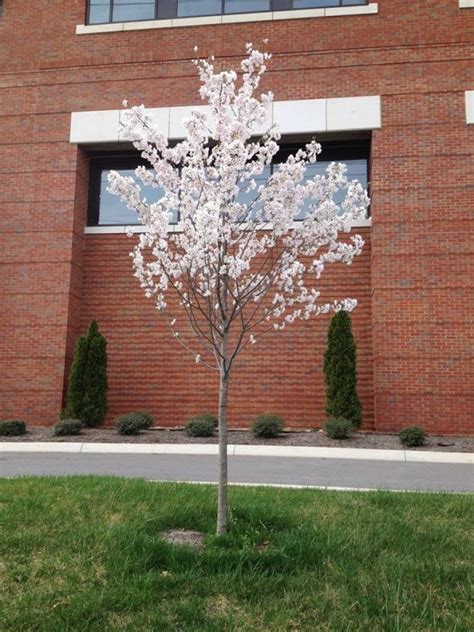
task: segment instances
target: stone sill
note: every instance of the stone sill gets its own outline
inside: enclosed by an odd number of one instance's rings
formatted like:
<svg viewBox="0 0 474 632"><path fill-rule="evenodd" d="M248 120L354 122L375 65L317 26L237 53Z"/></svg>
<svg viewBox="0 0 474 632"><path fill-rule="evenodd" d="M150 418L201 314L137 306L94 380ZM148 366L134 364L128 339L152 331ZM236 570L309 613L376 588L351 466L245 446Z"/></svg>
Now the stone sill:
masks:
<svg viewBox="0 0 474 632"><path fill-rule="evenodd" d="M264 21L270 21L294 19L300 19L374 14L378 13L378 3L371 3L364 5L311 9L296 9L285 11L250 13L226 15L179 18L170 19L138 21L89 25L76 25L76 35L152 29L184 27Z"/></svg>
<svg viewBox="0 0 474 632"><path fill-rule="evenodd" d="M474 0L459 0L459 7L462 8L474 8Z"/></svg>
<svg viewBox="0 0 474 632"><path fill-rule="evenodd" d="M133 233L144 233L147 229L141 225L132 226L128 225L117 225L115 226L86 226L84 230L84 234L92 234L96 235L107 234L126 234L129 230ZM352 224L351 228L360 228L371 227L371 218L357 221ZM171 225L168 230L169 233L179 233L180 231L179 225Z"/></svg>

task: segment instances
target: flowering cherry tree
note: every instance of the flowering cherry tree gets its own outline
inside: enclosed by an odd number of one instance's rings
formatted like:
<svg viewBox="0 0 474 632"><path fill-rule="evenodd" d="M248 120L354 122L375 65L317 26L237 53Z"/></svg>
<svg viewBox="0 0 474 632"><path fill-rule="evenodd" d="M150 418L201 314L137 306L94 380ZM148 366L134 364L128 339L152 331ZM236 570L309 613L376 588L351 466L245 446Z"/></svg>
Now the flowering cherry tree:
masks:
<svg viewBox="0 0 474 632"><path fill-rule="evenodd" d="M167 136L155 126L144 106L127 108L122 115L121 135L132 142L153 168L137 167L135 179L110 172L108 189L136 211L144 228L132 253L135 274L148 297L152 298L169 325L173 335L195 358L195 362L219 373L219 479L217 533L225 533L227 526L227 408L229 381L237 358L247 345L255 343L270 330L280 330L295 321L333 310L353 310L357 301L348 298L329 304L319 302L320 292L313 286L328 264L335 262L350 264L363 247L363 240L357 235L340 241L339 234L349 232L353 221L365 217L369 201L365 189L356 181L348 181L344 164L331 163L324 175L304 178L308 165L316 162L321 146L313 141L282 162L262 184L256 183L279 150L280 133L276 124L257 136L255 131L264 129L273 94L256 94L270 55L247 44L247 55L240 64L240 74L233 70L216 71L212 60L195 60L201 82L200 96L209 106L206 111L196 110L183 123L187 136L175 146L170 146ZM158 202L148 203L137 180L143 184L163 190ZM190 327L180 331L175 310L183 310ZM177 213L179 220L178 230L170 231L170 223ZM334 195L344 191L341 204L335 204ZM178 301L168 302L171 294L177 295Z"/></svg>

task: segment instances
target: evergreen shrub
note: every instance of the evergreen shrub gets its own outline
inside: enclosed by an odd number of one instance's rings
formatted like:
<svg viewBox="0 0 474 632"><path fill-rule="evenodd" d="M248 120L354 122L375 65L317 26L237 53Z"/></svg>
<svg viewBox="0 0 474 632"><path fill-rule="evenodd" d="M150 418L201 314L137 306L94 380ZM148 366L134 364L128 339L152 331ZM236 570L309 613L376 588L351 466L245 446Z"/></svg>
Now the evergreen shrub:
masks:
<svg viewBox="0 0 474 632"><path fill-rule="evenodd" d="M409 426L402 429L399 433L399 438L402 444L409 447L417 447L422 446L425 442L427 436L426 433L422 427L414 426Z"/></svg>
<svg viewBox="0 0 474 632"><path fill-rule="evenodd" d="M144 421L142 413L135 413L131 412L120 416L115 419L115 424L117 428L119 434L124 435L135 435L144 429Z"/></svg>
<svg viewBox="0 0 474 632"><path fill-rule="evenodd" d="M326 412L329 417L338 418L342 417L350 421L356 428L360 426L362 418L361 406L357 391L356 354L356 346L352 332L351 319L348 313L341 310L334 315L329 325L326 351L324 355L324 367L326 390Z"/></svg>
<svg viewBox="0 0 474 632"><path fill-rule="evenodd" d="M340 417L338 418L332 418L327 421L324 426L324 429L328 437L332 439L345 439L349 437L352 433L354 429L352 422L344 418Z"/></svg>
<svg viewBox="0 0 474 632"><path fill-rule="evenodd" d="M94 319L90 324L87 334L80 337L77 342L73 361L70 372L66 407L63 414L65 418L80 419L85 426L95 427L103 421L107 406L107 363L106 340L99 332L97 323Z"/></svg>
<svg viewBox="0 0 474 632"><path fill-rule="evenodd" d="M70 436L79 435L83 427L82 421L75 419L62 419L56 423L53 429L54 435L59 436Z"/></svg>
<svg viewBox="0 0 474 632"><path fill-rule="evenodd" d="M137 415L141 417L142 421L142 430L146 430L150 428L153 424L154 423L154 419L152 415L150 413L142 411L139 411L132 414Z"/></svg>
<svg viewBox="0 0 474 632"><path fill-rule="evenodd" d="M188 421L185 426L185 433L191 437L209 437L213 436L217 423L217 416L210 414L201 414L195 416Z"/></svg>
<svg viewBox="0 0 474 632"><path fill-rule="evenodd" d="M0 436L20 436L26 433L26 425L24 421L18 420L5 420L0 422Z"/></svg>
<svg viewBox="0 0 474 632"><path fill-rule="evenodd" d="M274 438L283 432L284 423L283 418L275 414L269 413L259 415L253 422L251 429L255 437L262 438Z"/></svg>

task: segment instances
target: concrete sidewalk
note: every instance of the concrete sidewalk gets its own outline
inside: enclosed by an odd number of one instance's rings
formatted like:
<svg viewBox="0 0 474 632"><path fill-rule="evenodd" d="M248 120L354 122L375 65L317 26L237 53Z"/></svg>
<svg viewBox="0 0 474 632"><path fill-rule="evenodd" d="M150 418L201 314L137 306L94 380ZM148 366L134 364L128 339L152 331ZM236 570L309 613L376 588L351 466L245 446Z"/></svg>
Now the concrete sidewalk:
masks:
<svg viewBox="0 0 474 632"><path fill-rule="evenodd" d="M348 448L293 446L255 445L246 445L228 444L228 456L282 457L305 458L396 461L406 462L456 463L461 464L474 464L474 454L459 452L443 452L399 449L395 450ZM202 443L198 444L188 443L179 444L171 443L159 443L155 444L141 443L59 442L11 442L5 441L0 443L0 453L11 452L79 453L98 454L163 454L218 455L218 444Z"/></svg>

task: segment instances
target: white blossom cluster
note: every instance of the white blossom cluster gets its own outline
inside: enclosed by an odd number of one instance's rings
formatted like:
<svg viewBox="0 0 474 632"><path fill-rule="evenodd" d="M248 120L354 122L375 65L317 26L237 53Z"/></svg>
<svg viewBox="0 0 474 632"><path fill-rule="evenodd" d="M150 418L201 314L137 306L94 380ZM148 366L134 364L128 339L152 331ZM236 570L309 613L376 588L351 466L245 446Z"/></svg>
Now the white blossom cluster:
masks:
<svg viewBox="0 0 474 632"><path fill-rule="evenodd" d="M277 124L257 139L254 131L265 126L273 94L256 94L270 56L247 44L247 56L240 64L240 71L216 71L212 60L195 60L201 81L200 96L209 106L210 116L196 110L184 122L187 138L171 147L166 135L157 129L143 105L123 111L121 137L133 143L154 169L138 168L136 174L143 185L162 188L164 195L158 202L148 203L136 181L112 171L109 175L109 191L120 196L130 209L136 210L145 229L132 253L135 273L148 297L154 297L158 308L166 316L175 336L179 338L167 299L170 290L175 292L203 348L218 360L223 358L222 343L224 337L232 339L231 360L248 343L252 344L268 329L282 329L288 323L332 310L353 310L357 301L347 299L328 304L319 302L320 292L312 286L328 263L339 262L350 264L363 247L363 239L357 235L341 241L338 235L349 232L354 221L366 217L369 200L366 192L358 181L348 181L345 164L331 163L324 174L305 179L306 166L316 161L321 148L314 140L278 166L262 185L256 182L278 152L280 136ZM179 230L171 233L168 225L178 211ZM244 203L239 195L242 190L252 193L250 202ZM338 206L334 201L334 195L343 189L344 201ZM304 205L305 219L295 222ZM196 362L205 363L201 355L196 355Z"/></svg>

